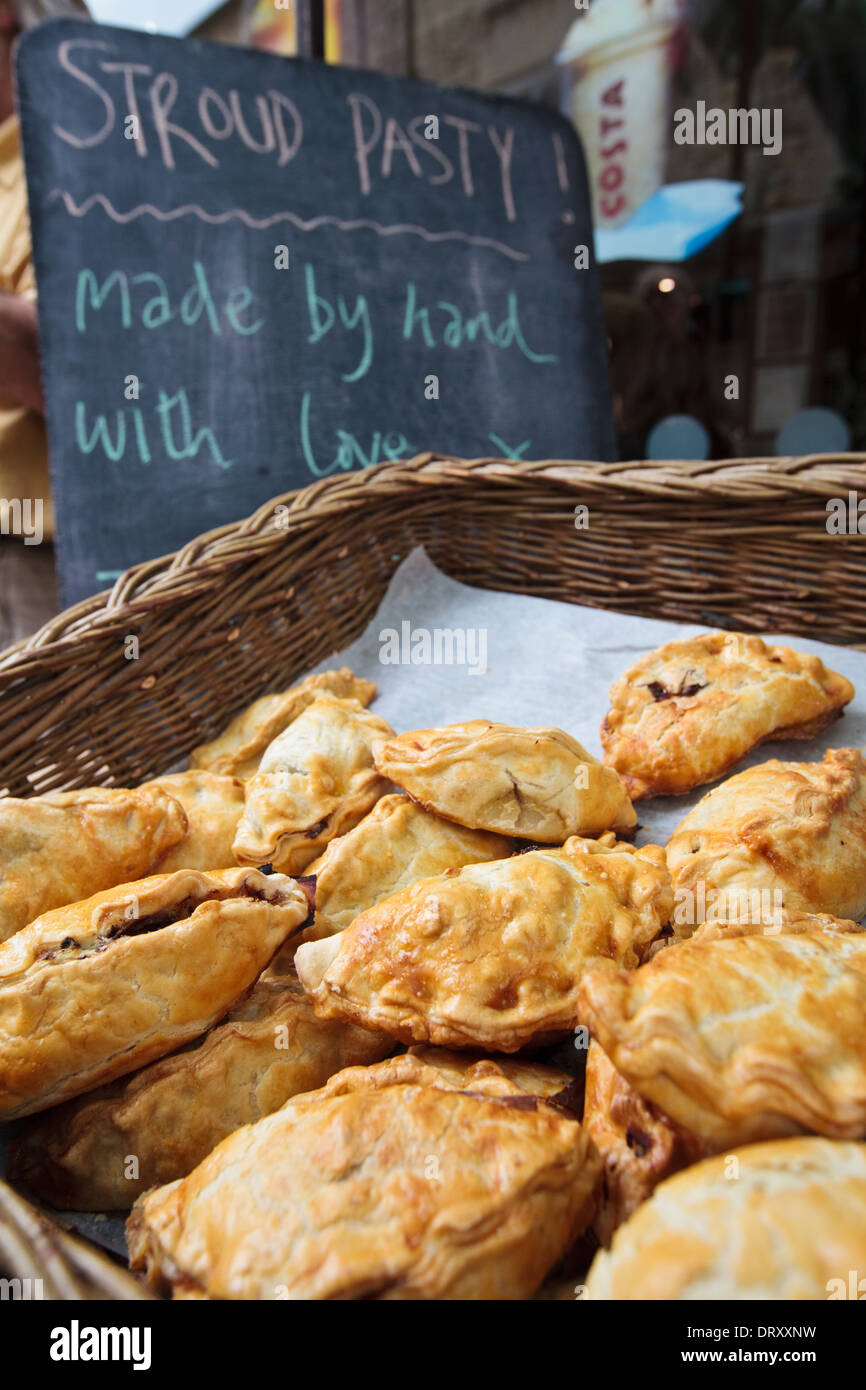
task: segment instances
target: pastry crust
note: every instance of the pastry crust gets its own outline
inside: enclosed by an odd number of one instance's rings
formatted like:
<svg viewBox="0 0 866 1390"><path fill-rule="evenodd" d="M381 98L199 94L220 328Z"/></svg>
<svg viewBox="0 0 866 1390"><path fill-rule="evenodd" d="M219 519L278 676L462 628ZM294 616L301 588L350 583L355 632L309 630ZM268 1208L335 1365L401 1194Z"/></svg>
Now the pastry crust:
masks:
<svg viewBox="0 0 866 1390"><path fill-rule="evenodd" d="M695 930L689 941L697 942L731 938L746 935L776 935L782 932L786 935L820 931L825 932L859 933L864 930L860 923L851 920L841 919L826 913L803 914L782 910L779 923L747 922L707 921Z"/></svg>
<svg viewBox="0 0 866 1390"><path fill-rule="evenodd" d="M837 1139L855 1139L866 1133L866 931L822 930L719 936L679 943L633 973L605 967L584 978L578 995L581 1016L626 1081L680 1127L707 1145L707 1151L809 1131Z"/></svg>
<svg viewBox="0 0 866 1390"><path fill-rule="evenodd" d="M323 855L308 866L307 873L316 878L316 907L314 923L303 935L309 941L343 932L359 914L416 881L468 864L507 858L512 851L512 842L506 837L467 829L429 813L404 795L390 794L383 796L363 820L347 834L331 842Z"/></svg>
<svg viewBox="0 0 866 1390"><path fill-rule="evenodd" d="M695 925L708 918L710 905L718 920L754 916L754 894L762 895L766 909L775 913L779 907L798 913L824 912L846 919L860 919L866 912L866 763L857 749L828 750L822 763L797 763L772 760L739 773L705 795L673 832L666 849L675 892L674 926L679 935L689 935L689 915Z"/></svg>
<svg viewBox="0 0 866 1390"><path fill-rule="evenodd" d="M386 783L373 766L372 743L393 732L385 720L367 712L359 702L320 694L266 750L258 773L246 783L245 807L233 846L235 858L244 865L269 863L282 872L299 874L335 839L355 826L386 790Z"/></svg>
<svg viewBox="0 0 866 1390"><path fill-rule="evenodd" d="M468 1089L489 1095L512 1095L514 1086L530 1095L554 1101L565 1109L573 1112L577 1110L576 1085L570 1074L548 1065L517 1058L478 1056L430 1046L414 1046L404 1055L412 1061L413 1072L400 1072L401 1058L391 1058L390 1066L394 1076L400 1075L425 1084L447 1085L458 1090ZM433 1068L439 1074L435 1077L421 1072L420 1067Z"/></svg>
<svg viewBox="0 0 866 1390"><path fill-rule="evenodd" d="M461 1087L439 1069L411 1056L338 1074L325 1088L290 1101L273 1115L228 1137L187 1179L156 1190L136 1203L127 1228L132 1267L145 1272L152 1286L171 1289L175 1296L229 1299L517 1299L529 1297L583 1229L591 1215L600 1161L579 1123L558 1107L525 1092L487 1061L481 1074L468 1067Z"/></svg>
<svg viewBox="0 0 866 1390"><path fill-rule="evenodd" d="M593 1227L601 1245L608 1246L614 1232L652 1192L660 1181L704 1156L705 1149L696 1138L678 1129L658 1108L638 1094L617 1071L597 1041L593 1040L588 1051L585 1089L584 1126L603 1159L603 1180Z"/></svg>
<svg viewBox="0 0 866 1390"><path fill-rule="evenodd" d="M289 933L306 919L310 905L302 888L291 880L238 868L209 874L186 871L154 877L117 888L42 916L0 947L0 1118L10 1119L47 1108L132 1071L180 1047L212 1026L249 988Z"/></svg>
<svg viewBox="0 0 866 1390"><path fill-rule="evenodd" d="M623 834L636 826L636 815L618 776L599 762L569 735L557 728L521 728L476 720L439 729L413 731L376 745L374 750L377 769L430 811L468 827L558 845L572 835L595 836L610 830Z"/></svg>
<svg viewBox="0 0 866 1390"><path fill-rule="evenodd" d="M257 772L261 758L268 747L307 707L321 693L329 693L339 698L357 699L363 706L369 705L376 693L376 684L355 676L348 668L344 667L308 677L287 691L266 695L257 700L233 720L218 738L193 750L189 760L190 770L205 770L246 780Z"/></svg>
<svg viewBox="0 0 866 1390"><path fill-rule="evenodd" d="M827 668L820 659L780 646L768 646L759 637L740 633L716 632L668 643L635 663L610 690L611 707L600 730L606 763L618 771L633 799L683 793L723 775L753 747L769 739L811 738L829 724L854 697L851 681Z"/></svg>
<svg viewBox="0 0 866 1390"><path fill-rule="evenodd" d="M500 861L472 865L416 883L362 914L341 935L299 946L294 960L298 974L321 1017L339 1017L387 1032L404 1043L425 1042L460 1048L474 1047L507 1052L560 1037L578 1024L577 991L582 975L603 957L632 966L670 914L671 893L662 850L655 845L639 849L615 842L612 834L601 841L571 838L562 849L537 849Z"/></svg>
<svg viewBox="0 0 866 1390"><path fill-rule="evenodd" d="M465 1091L491 1097L512 1098L516 1091L559 1103L562 1091L568 1091L573 1080L568 1074L550 1066L518 1059L487 1056L457 1052L437 1047L416 1046L374 1065L348 1067L331 1077L313 1098L363 1092L404 1084L434 1086L448 1090ZM560 1107L573 1113L570 1094Z"/></svg>
<svg viewBox="0 0 866 1390"><path fill-rule="evenodd" d="M802 1137L761 1144L708 1159L666 1180L615 1234L610 1252L599 1252L587 1279L587 1298L598 1300L821 1300L851 1296L847 1291L850 1271L866 1268L866 1145Z"/></svg>
<svg viewBox="0 0 866 1390"><path fill-rule="evenodd" d="M129 1076L50 1111L10 1145L9 1178L25 1185L39 1197L61 1208L90 1211L126 1209L148 1188L185 1176L228 1134L271 1113L295 1095L318 1088L340 1069L373 1063L387 1056L393 1045L390 1039L350 1025L317 1020L297 978L289 974L279 981L258 981L248 996L197 1042Z"/></svg>
<svg viewBox="0 0 866 1390"><path fill-rule="evenodd" d="M232 846L244 805L244 783L238 778L205 772L190 771L166 776L144 784L145 788L153 788L168 793L180 803L187 815L188 829L184 838L164 855L154 867L154 872L169 873L184 869L207 871L235 866Z"/></svg>
<svg viewBox="0 0 866 1390"><path fill-rule="evenodd" d="M47 794L24 799L0 799L0 943L45 912L150 873L161 857L182 841L188 830L187 818L178 800L155 787L134 790L92 789Z"/></svg>

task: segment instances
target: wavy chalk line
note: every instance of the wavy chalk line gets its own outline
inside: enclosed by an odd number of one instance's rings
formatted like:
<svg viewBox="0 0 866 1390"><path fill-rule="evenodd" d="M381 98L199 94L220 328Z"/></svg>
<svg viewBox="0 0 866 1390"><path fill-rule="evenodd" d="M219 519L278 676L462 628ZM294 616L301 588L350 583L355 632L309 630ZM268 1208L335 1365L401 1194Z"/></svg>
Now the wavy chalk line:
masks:
<svg viewBox="0 0 866 1390"><path fill-rule="evenodd" d="M432 232L414 224L383 225L368 219L342 220L332 215L323 215L307 220L287 211L277 213L265 218L256 218L242 209L231 209L219 214L209 213L197 205L189 204L166 211L149 204L141 204L125 213L119 212L105 195L97 192L79 204L68 191L53 189L49 197L62 199L68 213L76 217L84 217L98 204L115 223L125 224L146 215L163 222L169 222L192 214L204 222L217 225L236 218L257 231L287 220L303 231L311 231L324 225L332 225L342 231L371 230L383 237L409 233L432 243L458 239L470 245L491 249L515 261L528 261L530 256L493 239L469 234L460 231Z"/></svg>

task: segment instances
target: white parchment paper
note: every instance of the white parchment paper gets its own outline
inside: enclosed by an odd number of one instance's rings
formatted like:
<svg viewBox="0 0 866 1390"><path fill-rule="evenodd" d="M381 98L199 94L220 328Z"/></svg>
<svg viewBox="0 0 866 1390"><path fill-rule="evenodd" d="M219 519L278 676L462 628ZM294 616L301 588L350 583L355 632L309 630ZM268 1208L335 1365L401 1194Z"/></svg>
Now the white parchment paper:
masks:
<svg viewBox="0 0 866 1390"><path fill-rule="evenodd" d="M411 553L396 572L378 612L363 635L342 652L320 663L317 672L342 663L380 686L374 708L399 732L482 718L514 724L558 726L571 734L592 754L602 756L599 729L608 708L608 689L633 662L662 643L707 631L706 626L692 626L625 615L566 603L473 588L446 577L420 548ZM842 717L815 739L763 744L733 770L771 759L820 762L826 748L863 746L866 741L866 653L772 631L761 636L816 655L852 681L858 691ZM398 634L407 655L424 653L422 632L430 635L431 655L435 629L463 632L465 653L477 658L481 644L486 644L486 673L470 674L469 664L390 664L380 659L388 649L381 635L390 629ZM704 787L687 796L658 798L639 803L638 843L664 843L679 821L708 789ZM454 641L441 641L440 654L460 654ZM404 641L405 623L416 638Z"/></svg>

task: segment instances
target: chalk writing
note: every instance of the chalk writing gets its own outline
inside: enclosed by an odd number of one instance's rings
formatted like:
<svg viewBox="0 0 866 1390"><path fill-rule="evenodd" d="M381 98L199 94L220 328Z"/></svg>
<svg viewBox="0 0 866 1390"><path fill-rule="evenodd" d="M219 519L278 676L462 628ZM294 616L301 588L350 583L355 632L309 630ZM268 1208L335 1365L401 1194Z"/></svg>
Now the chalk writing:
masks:
<svg viewBox="0 0 866 1390"><path fill-rule="evenodd" d="M19 91L40 309L47 417L59 518L62 600L75 601L123 568L248 514L287 489L431 450L468 456L608 458L602 330L596 271L574 275L572 246L592 244L582 160L574 134L559 116L526 103L243 50L62 20L27 33L18 50Z"/></svg>
<svg viewBox="0 0 866 1390"><path fill-rule="evenodd" d="M164 223L191 216L216 227L236 220L253 229L262 230L285 221L308 233L329 225L346 232L369 230L383 237L406 235L415 236L431 244L456 241L472 247L492 250L514 261L526 262L530 259L528 255L496 239L455 230L433 232L418 225L403 223L386 225L367 218L342 219L326 213L305 220L289 210L257 218L241 208L230 209L218 214L209 212L194 203L167 210L160 209L151 204L141 204L125 212L119 211L105 194L97 193L78 203L68 191L54 189L49 196L53 199L61 199L67 211L74 217L84 217L95 207L100 207L116 224L123 225L147 216Z"/></svg>
<svg viewBox="0 0 866 1390"><path fill-rule="evenodd" d="M179 300L173 300L166 279L156 272L149 271L130 276L121 270L115 270L100 282L94 270L82 268L77 275L75 298L75 323L78 333L85 334L88 327L88 311L100 313L111 298L111 307L122 327L129 329L137 322L151 331L177 320L187 327L195 327L203 320L214 336L222 336L226 329L245 337L258 333L265 323L263 316L251 322L242 319L254 303L253 293L249 286L239 284L225 294L221 310L217 305L204 264L197 259L192 262L192 283ZM136 287L141 287L143 293L135 295Z"/></svg>
<svg viewBox="0 0 866 1390"><path fill-rule="evenodd" d="M507 294L507 309L505 318L495 327L487 310L468 316L454 303L440 299L433 307L418 307L416 286L411 281L407 289L406 306L403 327L403 337L409 341L418 327L427 346L432 348L441 343L452 349L460 347L467 342L473 343L481 338L500 348L515 346L531 363L557 363L557 355L537 353L526 343L520 323L518 297L514 291ZM437 310L441 326L435 329L431 317Z"/></svg>
<svg viewBox="0 0 866 1390"><path fill-rule="evenodd" d="M236 139L250 153L272 157L281 169L297 157L304 140L304 120L295 101L275 89L254 93L246 112L240 91L233 87L223 94L208 84L199 90L195 104L196 129L181 123L176 111L181 86L175 73L138 62L102 60L84 67L77 59L104 53L112 46L104 40L77 38L60 42L57 59L64 74L92 94L92 121L86 129L72 129L58 121L52 125L56 137L79 152L99 147L119 129L121 136L133 135L131 142L140 158L158 157L167 170L176 171L180 149L215 170L222 163L214 147ZM360 191L366 197L374 192L374 178L387 182L400 173L437 187L451 185L470 200L476 196L478 169L493 160L505 217L511 223L518 218L512 174L515 140L515 127L473 121L453 113L442 114L439 139L433 142L424 137L427 114L419 111L407 120L388 113L366 92L349 92L345 99ZM112 87L93 75L93 65L103 77L118 79Z"/></svg>
<svg viewBox="0 0 866 1390"><path fill-rule="evenodd" d="M141 464L150 464L153 458L151 432L143 409L138 406L115 410L113 428L110 419L110 413L96 413L89 425L86 402L79 400L75 407L75 441L80 452L87 456L99 450L110 460L116 462L125 457L128 442L132 443ZM207 448L214 463L222 469L229 469L233 462L224 456L213 430L205 425L194 432L187 390L182 388L172 394L159 389L155 411L158 435L167 457L173 461L195 458L203 448Z"/></svg>
<svg viewBox="0 0 866 1390"><path fill-rule="evenodd" d="M340 470L347 471L357 467L368 468L381 461L394 461L411 456L416 451L403 434L395 431L384 434L379 429L372 434L370 444L366 452L352 433L341 428L336 428L337 448L332 460L324 464L319 462L312 438L311 418L312 394L309 389L302 393L300 412L300 440L305 463L313 477L325 477Z"/></svg>

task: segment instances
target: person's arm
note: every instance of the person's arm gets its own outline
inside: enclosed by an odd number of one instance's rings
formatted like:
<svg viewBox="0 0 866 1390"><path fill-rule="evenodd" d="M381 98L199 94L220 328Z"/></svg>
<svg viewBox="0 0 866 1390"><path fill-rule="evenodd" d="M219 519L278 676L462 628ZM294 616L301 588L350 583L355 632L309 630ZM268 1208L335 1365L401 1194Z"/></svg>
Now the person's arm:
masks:
<svg viewBox="0 0 866 1390"><path fill-rule="evenodd" d="M40 413L45 413L38 353L38 319L35 301L10 293L0 293L0 393L12 398L19 404Z"/></svg>

